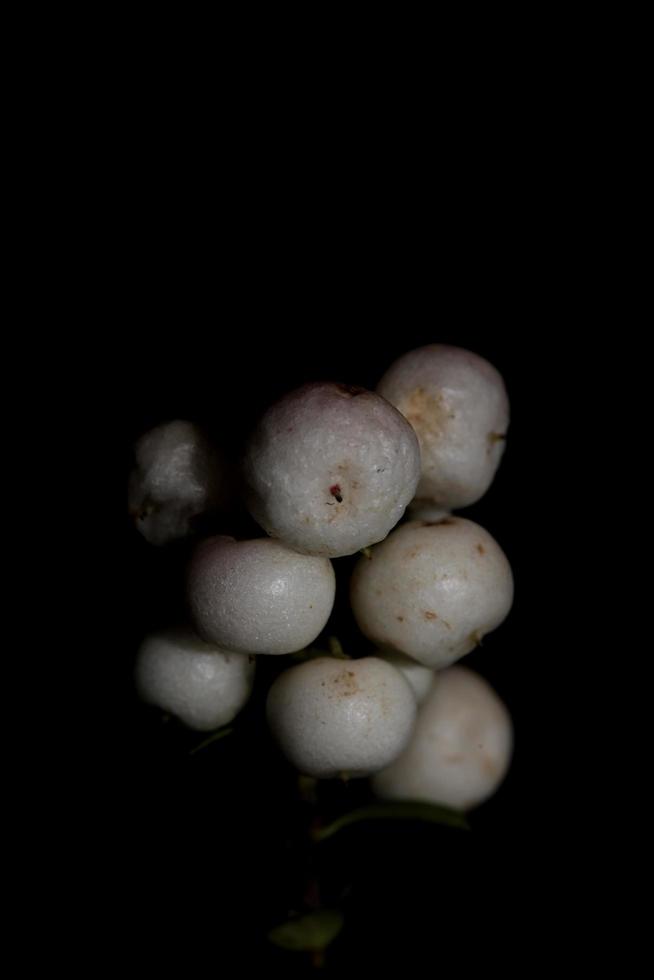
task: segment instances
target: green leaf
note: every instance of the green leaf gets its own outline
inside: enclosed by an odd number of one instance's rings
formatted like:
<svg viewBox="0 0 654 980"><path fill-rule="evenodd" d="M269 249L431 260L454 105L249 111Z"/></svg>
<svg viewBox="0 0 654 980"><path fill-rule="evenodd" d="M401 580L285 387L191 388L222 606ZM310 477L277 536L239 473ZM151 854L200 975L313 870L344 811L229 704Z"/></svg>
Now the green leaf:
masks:
<svg viewBox="0 0 654 980"><path fill-rule="evenodd" d="M268 938L274 945L287 950L309 952L324 950L337 936L343 928L344 918L340 911L332 909L322 909L285 922L273 928L268 934Z"/></svg>
<svg viewBox="0 0 654 980"><path fill-rule="evenodd" d="M234 731L234 727L223 727L212 734L189 751L189 755L193 755L225 737L229 735Z"/></svg>
<svg viewBox="0 0 654 980"><path fill-rule="evenodd" d="M312 836L315 841L320 842L330 838L342 829L356 823L373 820L411 820L432 823L466 830L470 829L464 813L444 807L417 801L393 801L373 804L359 808L342 815L326 826L317 828L312 831Z"/></svg>

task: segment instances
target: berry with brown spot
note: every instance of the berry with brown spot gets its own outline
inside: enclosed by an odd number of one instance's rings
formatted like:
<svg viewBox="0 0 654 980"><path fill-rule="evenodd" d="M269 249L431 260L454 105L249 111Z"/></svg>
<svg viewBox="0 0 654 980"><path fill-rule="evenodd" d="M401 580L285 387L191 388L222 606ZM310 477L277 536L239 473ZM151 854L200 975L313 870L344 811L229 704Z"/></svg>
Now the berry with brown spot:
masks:
<svg viewBox="0 0 654 980"><path fill-rule="evenodd" d="M505 448L509 419L509 401L502 377L490 363L475 353L456 347L434 344L407 353L394 362L379 382L376 390L397 407L413 426L420 442L422 465L421 477L416 493L416 517L427 505L448 510L468 506L481 498L492 482Z"/></svg>
<svg viewBox="0 0 654 980"><path fill-rule="evenodd" d="M268 724L284 755L303 774L320 778L334 778L346 774L350 777L362 777L378 771L396 758L408 743L415 722L416 704L412 690L402 673L389 663L374 657L348 661L326 657L320 657L291 668L280 675L270 688L267 704Z"/></svg>
<svg viewBox="0 0 654 980"><path fill-rule="evenodd" d="M450 665L474 649L483 636L500 625L510 610L513 597L513 578L507 558L490 534L478 525L464 518L451 517L439 522L409 522L397 528L381 543L372 548L370 559L359 559L352 577L350 593L352 611L361 631L381 648L400 652L431 668L441 669Z"/></svg>
<svg viewBox="0 0 654 980"><path fill-rule="evenodd" d="M417 437L404 417L383 398L373 392L330 383L312 383L289 393L265 412L248 445L244 465L250 513L266 532L301 553L331 557L349 555L383 539L399 520L415 492L420 472L420 455Z"/></svg>
<svg viewBox="0 0 654 980"><path fill-rule="evenodd" d="M380 798L418 800L464 810L474 807L490 797L499 787L509 768L513 745L513 730L510 716L505 706L487 682L474 672L459 666L437 673L428 697L419 710L414 733L406 749L390 766L377 774L372 781L373 790Z"/></svg>

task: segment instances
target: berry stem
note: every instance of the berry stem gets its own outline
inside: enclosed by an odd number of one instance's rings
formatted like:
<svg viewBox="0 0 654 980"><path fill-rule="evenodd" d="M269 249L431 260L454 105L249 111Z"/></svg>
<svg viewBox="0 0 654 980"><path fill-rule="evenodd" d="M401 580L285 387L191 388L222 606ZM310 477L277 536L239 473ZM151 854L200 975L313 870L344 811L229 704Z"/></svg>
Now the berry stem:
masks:
<svg viewBox="0 0 654 980"><path fill-rule="evenodd" d="M223 728L212 734L188 752L190 756L202 750L211 744L219 740L233 732L233 727L226 727L228 728Z"/></svg>
<svg viewBox="0 0 654 980"><path fill-rule="evenodd" d="M342 645L337 637L331 636L328 639L328 648L331 657L338 659L351 659L344 651Z"/></svg>

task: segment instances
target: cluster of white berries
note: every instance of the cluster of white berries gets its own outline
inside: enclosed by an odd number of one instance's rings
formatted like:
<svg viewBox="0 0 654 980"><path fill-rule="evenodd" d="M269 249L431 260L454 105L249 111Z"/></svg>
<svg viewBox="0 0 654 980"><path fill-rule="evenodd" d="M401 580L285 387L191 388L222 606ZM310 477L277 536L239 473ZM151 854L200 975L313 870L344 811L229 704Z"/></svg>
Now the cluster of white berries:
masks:
<svg viewBox="0 0 654 980"><path fill-rule="evenodd" d="M513 729L505 707L482 677L455 664L506 618L513 600L513 580L508 560L491 535L477 524L450 513L477 501L491 484L504 450L509 420L508 400L501 375L483 358L454 346L430 345L401 356L383 376L376 392L334 383L312 383L291 392L264 413L246 447L241 469L247 509L268 536L240 541L221 535L198 544L187 569L187 597L191 629L161 632L146 638L137 657L136 680L141 697L198 730L211 730L229 723L245 705L253 689L256 656L296 654L309 648L329 622L337 590L333 559L361 552L350 582L350 605L359 630L377 647L375 655L356 659L313 655L281 671L267 693L268 726L287 759L303 774L319 778L370 777L374 793L383 798L420 800L468 810L494 793L509 767ZM130 480L130 509L143 536L155 545L189 535L196 519L219 505L228 480L225 466L193 424L177 421L148 432L136 446L136 467Z"/></svg>

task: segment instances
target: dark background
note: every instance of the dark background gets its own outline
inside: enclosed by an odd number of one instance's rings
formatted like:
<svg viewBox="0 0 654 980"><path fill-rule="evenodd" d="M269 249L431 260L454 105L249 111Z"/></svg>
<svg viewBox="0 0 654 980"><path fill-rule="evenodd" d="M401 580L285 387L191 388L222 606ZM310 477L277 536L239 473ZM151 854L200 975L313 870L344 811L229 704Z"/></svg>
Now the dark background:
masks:
<svg viewBox="0 0 654 980"><path fill-rule="evenodd" d="M165 63L153 72L138 41L136 81L118 53L98 92L72 67L70 100L56 100L51 140L44 140L32 193L48 196L42 228L24 227L50 267L51 283L29 267L30 289L47 301L46 329L55 350L51 362L33 331L20 329L54 383L53 397L40 408L36 444L69 445L83 472L71 478L58 458L46 476L89 512L72 517L91 553L76 569L90 596L67 582L65 648L75 635L83 650L71 681L70 742L61 753L41 728L39 752L55 784L47 797L37 784L36 835L43 835L43 814L58 813L67 832L52 841L61 864L50 885L65 918L61 931L67 953L98 927L88 973L115 953L122 971L137 965L137 947L149 972L181 951L184 974L193 972L200 951L212 956L217 975L233 953L238 965L303 972L307 965L268 948L265 931L297 905L305 889L306 858L285 845L303 815L293 796L294 775L279 762L260 724L261 686L243 716L242 732L190 758L191 736L137 703L132 686L132 662L144 633L181 616L185 547L156 550L140 539L125 515L132 442L146 429L169 417L201 421L235 456L252 422L271 399L302 381L327 377L372 387L394 357L420 344L439 341L463 345L489 358L505 376L513 410L504 462L486 498L463 514L481 522L505 549L514 570L517 596L509 619L466 662L493 682L515 719L516 749L512 770L498 795L472 815L469 835L416 826L354 828L322 847L320 861L326 904L345 896L346 929L329 955L335 973L399 965L405 972L421 955L439 971L448 952L459 974L474 960L502 967L512 955L540 964L581 919L579 855L601 810L613 816L616 768L605 766L613 725L588 725L589 679L601 669L614 682L615 647L604 661L589 631L622 622L628 606L581 600L594 565L611 586L617 576L585 544L612 515L643 490L628 483L635 459L615 427L616 407L632 408L633 372L613 367L620 349L639 360L643 344L629 302L643 262L622 222L640 214L629 104L615 83L620 70L610 46L595 46L606 66L589 71L578 51L590 51L585 32L538 58L536 34L505 40L513 58L483 37L484 60L460 43L436 75L417 57L407 73L390 58L392 85L361 62L362 87L321 61L320 93L290 64L280 93L277 67L264 83L245 57L216 84L212 57L198 57L188 77L174 47L148 45ZM81 384L70 420L60 426L54 412L68 392L61 360ZM324 806L338 812L365 790L331 786ZM575 799L592 759L602 763L589 805ZM50 542L52 513L36 509L37 527ZM338 632L350 642L357 637L346 614L337 615ZM30 911L44 900L30 878ZM603 875L604 840L591 862ZM64 901L69 869L76 903ZM72 110L70 137L61 117ZM68 761L73 792L61 773ZM58 577L59 554L46 579ZM85 93L89 112L75 111ZM86 471L95 450L97 473ZM24 368L8 357L9 372Z"/></svg>
<svg viewBox="0 0 654 980"><path fill-rule="evenodd" d="M590 687L598 672L617 684L625 643L600 651L604 632L629 617L630 603L598 600L590 575L634 581L630 565L606 566L605 539L626 537L625 501L642 498L643 483L633 485L634 455L616 424L618 408L633 412L633 362L644 351L640 313L630 308L644 261L627 224L642 213L632 111L638 58L623 79L614 47L550 24L559 38L540 56L541 30L506 39L435 45L452 59L415 56L406 70L392 48L368 45L385 69L357 60L360 82L341 72L341 58L319 59L319 86L313 82L314 44L299 46L307 71L280 60L277 45L267 45L278 65L264 77L245 54L216 77L214 58L197 51L188 75L175 46L134 42L135 79L119 49L103 73L100 93L72 66L70 99L55 93L52 132L36 155L32 196L47 195L41 228L23 221L29 241L41 249L52 283L28 266L29 292L45 297L52 362L32 329L20 328L33 350L25 366L7 357L10 374L43 361L55 390L39 411L36 448L48 440L58 458L44 475L89 512L63 523L65 558L70 524L79 528L91 554L75 567L90 595L81 601L77 581L67 588L64 650L76 635L83 651L70 683L73 707L57 711L70 719L71 741L61 753L40 726L40 754L55 783L50 796L37 784L36 838L54 811L68 831L52 841L61 866L51 881L67 955L99 928L86 973L115 954L122 972L137 965L137 948L149 973L177 954L186 976L204 951L223 974L227 955L239 965L303 972L308 964L268 948L265 931L298 905L306 889L307 857L286 847L304 816L293 796L294 775L280 763L261 724L262 686L243 715L242 731L194 757L187 754L194 738L136 702L132 682L132 659L145 632L180 617L185 547L153 550L134 532L125 512L132 443L144 430L169 417L202 422L235 455L258 412L279 393L306 380L329 377L372 387L394 357L420 344L441 341L465 346L489 358L504 375L513 408L505 459L487 496L463 514L480 521L507 551L517 584L510 618L465 663L483 672L503 697L515 719L516 749L513 767L499 794L472 815L469 835L416 826L353 828L319 850L325 903L343 900L347 927L329 955L335 974L395 966L443 971L446 954L459 975L473 962L502 969L513 958L540 965L578 929L586 904L580 855L603 813L612 821L632 790L609 755L616 725ZM55 411L67 393L61 360L82 385L70 420L60 426ZM331 786L323 804L336 812L357 801L364 788ZM39 877L29 881L30 945L39 945L30 911L42 901ZM57 455L65 443L78 455L82 474L71 478ZM608 834L604 834L589 862L602 879ZM352 643L357 637L346 614L337 615L338 633ZM40 506L34 516L49 544L53 522ZM600 770L582 801L578 792L594 760ZM589 724L586 710L594 701L603 717ZM58 553L48 567L47 581L59 575ZM70 869L76 903L64 901ZM615 365L621 350L628 354L628 370ZM73 792L60 775L68 760ZM162 60L153 70L144 48ZM86 471L95 450L97 473Z"/></svg>
<svg viewBox="0 0 654 980"><path fill-rule="evenodd" d="M514 719L516 746L511 772L495 797L472 813L470 833L416 825L363 825L341 833L309 855L300 843L308 815L295 793L295 777L270 744L262 717L267 682L279 667L260 658L256 693L228 739L190 757L189 750L202 739L140 704L133 693L131 670L138 643L149 630L184 618L183 577L188 545L156 549L146 544L124 518L124 609L118 667L120 700L115 712L111 799L127 904L152 912L155 923L181 916L246 963L303 972L308 962L270 948L265 939L267 929L304 905L309 880L319 876L323 904L343 907L347 926L327 958L335 973L356 961L373 968L410 955L426 955L436 941L454 956L474 954L466 942L471 930L500 955L554 847L552 833L543 831L543 815L561 792L560 748L551 731L564 706L547 665L551 650L552 537L558 524L552 431L560 424L551 399L566 381L564 364L554 358L545 325L551 313L544 283L532 281L530 263L514 256L511 291L497 263L471 277L440 275L431 295L414 291L411 265L396 273L385 263L358 276L350 264L348 285L321 274L319 288L309 261L286 273L281 281L229 282L229 310L222 313L220 298L194 292L195 271L185 268L183 277L150 266L130 310L133 348L120 377L120 400L124 407L124 475L126 479L135 438L160 421L180 417L201 423L235 460L258 414L281 393L311 379L332 379L373 388L386 367L403 352L429 342L453 343L487 357L504 376L512 407L506 453L492 487L479 503L461 513L488 528L510 558L517 588L510 618L464 661L488 679L505 701ZM326 632L336 633L355 656L368 650L347 609L346 586L353 559L335 560L339 589L335 614ZM365 782L325 785L320 800L326 817L368 800ZM258 529L243 515L214 529L255 536Z"/></svg>

